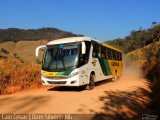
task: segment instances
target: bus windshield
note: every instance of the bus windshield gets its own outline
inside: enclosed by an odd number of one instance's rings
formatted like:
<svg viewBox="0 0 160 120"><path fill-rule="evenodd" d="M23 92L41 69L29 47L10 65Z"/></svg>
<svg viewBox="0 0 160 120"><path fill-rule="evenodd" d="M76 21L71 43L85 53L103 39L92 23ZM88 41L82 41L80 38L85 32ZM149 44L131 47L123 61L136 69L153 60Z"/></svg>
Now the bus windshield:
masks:
<svg viewBox="0 0 160 120"><path fill-rule="evenodd" d="M63 71L67 69L71 69L76 67L78 63L79 44L80 43L72 43L68 44L64 44L48 46L47 47L44 54L42 64L42 68L43 70L54 71Z"/></svg>

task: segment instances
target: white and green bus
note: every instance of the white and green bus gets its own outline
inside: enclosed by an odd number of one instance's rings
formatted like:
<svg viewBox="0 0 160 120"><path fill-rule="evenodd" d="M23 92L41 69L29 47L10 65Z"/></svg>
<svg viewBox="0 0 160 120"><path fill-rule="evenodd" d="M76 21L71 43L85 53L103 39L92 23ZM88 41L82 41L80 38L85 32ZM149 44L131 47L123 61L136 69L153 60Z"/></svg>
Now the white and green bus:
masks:
<svg viewBox="0 0 160 120"><path fill-rule="evenodd" d="M47 43L47 45L43 45L36 48L36 56L38 56L39 50L39 49L44 48L45 48L43 56L42 65L41 76L43 86L44 85L48 85L69 86L81 86L85 85L87 90L88 89L92 89L94 87L94 83L98 81L109 79L111 79L115 80L120 76L122 75L123 66L122 57L122 51L111 46L107 44L101 42L95 39L88 37L68 37L70 38L66 38L54 40Z"/></svg>

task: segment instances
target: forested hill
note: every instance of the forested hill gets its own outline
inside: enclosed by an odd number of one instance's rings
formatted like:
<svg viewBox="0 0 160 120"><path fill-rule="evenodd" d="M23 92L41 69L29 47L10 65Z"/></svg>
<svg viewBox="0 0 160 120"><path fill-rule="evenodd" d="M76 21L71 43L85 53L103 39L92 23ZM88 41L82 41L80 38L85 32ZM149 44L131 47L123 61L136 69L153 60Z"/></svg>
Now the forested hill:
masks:
<svg viewBox="0 0 160 120"><path fill-rule="evenodd" d="M72 34L74 33L64 31L54 28L48 28L32 29L27 29L29 30L14 28L9 28L7 29L0 29L0 42L3 43L1 42L11 41L15 42L19 41L23 41L27 40L34 41L42 39L48 40L48 41L61 38L68 37L80 36L81 35Z"/></svg>
<svg viewBox="0 0 160 120"><path fill-rule="evenodd" d="M144 29L140 28L139 30L135 30L131 31L130 35L124 38L118 38L111 41L107 41L105 42L121 49L125 53L131 52L132 51L143 47L154 42L160 41L160 24L156 23L158 22L153 22L151 27L147 29Z"/></svg>

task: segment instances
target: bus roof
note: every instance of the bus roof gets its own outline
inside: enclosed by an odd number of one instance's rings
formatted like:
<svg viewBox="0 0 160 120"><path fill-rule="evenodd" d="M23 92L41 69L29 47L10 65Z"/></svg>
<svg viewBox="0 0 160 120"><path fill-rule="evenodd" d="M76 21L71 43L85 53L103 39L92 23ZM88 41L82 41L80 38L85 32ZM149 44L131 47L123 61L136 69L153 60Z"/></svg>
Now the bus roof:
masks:
<svg viewBox="0 0 160 120"><path fill-rule="evenodd" d="M58 39L48 42L48 44L47 45L60 44L74 42L86 41L90 41L93 39L89 37L69 37L67 38Z"/></svg>
<svg viewBox="0 0 160 120"><path fill-rule="evenodd" d="M122 51L114 47L103 42L101 42L93 38L89 37L67 37L69 38L65 38L53 40L49 42L48 42L47 46L48 45L60 44L73 42L88 41L94 41L99 44L101 45L109 48L117 51L122 52Z"/></svg>

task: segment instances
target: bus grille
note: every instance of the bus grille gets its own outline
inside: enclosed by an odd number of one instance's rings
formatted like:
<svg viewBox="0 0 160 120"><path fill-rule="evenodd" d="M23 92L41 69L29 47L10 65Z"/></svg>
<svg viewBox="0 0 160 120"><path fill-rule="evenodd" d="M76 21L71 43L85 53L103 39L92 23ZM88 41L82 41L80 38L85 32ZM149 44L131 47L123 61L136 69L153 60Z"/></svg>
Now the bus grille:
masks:
<svg viewBox="0 0 160 120"><path fill-rule="evenodd" d="M55 80L66 79L68 77L66 76L43 76L46 78Z"/></svg>
<svg viewBox="0 0 160 120"><path fill-rule="evenodd" d="M46 81L50 84L66 84L66 81Z"/></svg>

